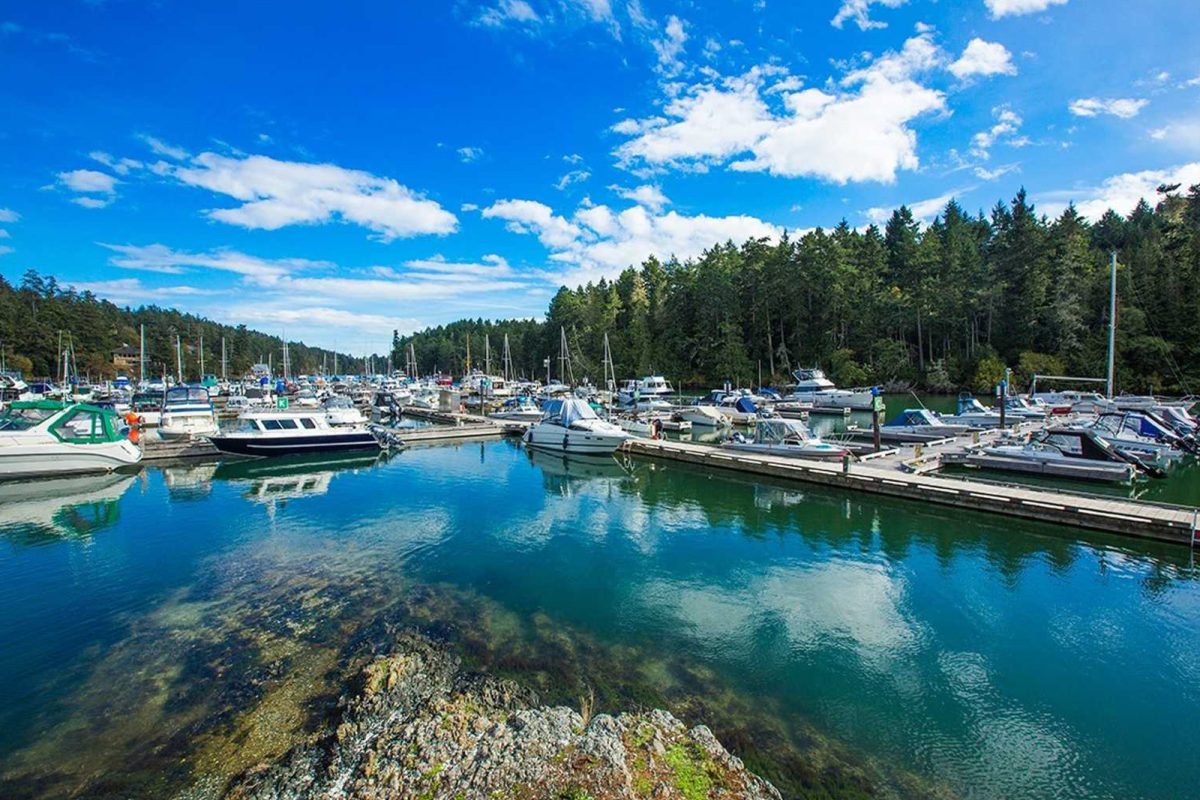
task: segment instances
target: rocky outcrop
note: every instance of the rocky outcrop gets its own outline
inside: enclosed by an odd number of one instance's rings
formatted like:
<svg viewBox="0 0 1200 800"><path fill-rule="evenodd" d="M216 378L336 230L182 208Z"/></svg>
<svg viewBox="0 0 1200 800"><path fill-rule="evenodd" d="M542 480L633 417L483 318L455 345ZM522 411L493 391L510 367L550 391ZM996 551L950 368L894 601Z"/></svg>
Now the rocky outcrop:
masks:
<svg viewBox="0 0 1200 800"><path fill-rule="evenodd" d="M330 732L316 743L295 748L277 764L255 767L235 782L226 794L232 800L305 800L309 798L447 798L547 798L637 798L780 798L773 786L747 771L740 760L726 751L706 726L688 728L666 711L587 718L567 707L539 707L535 694L511 682L463 672L457 659L445 649L415 635L401 637L394 652L365 666L352 690L342 699Z"/></svg>

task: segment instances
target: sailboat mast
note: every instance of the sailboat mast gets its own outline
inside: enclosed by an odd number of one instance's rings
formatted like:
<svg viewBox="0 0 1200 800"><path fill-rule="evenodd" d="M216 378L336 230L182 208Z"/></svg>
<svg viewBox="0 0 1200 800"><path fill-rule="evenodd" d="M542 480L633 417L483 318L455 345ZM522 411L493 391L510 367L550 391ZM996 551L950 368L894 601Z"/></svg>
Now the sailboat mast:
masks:
<svg viewBox="0 0 1200 800"><path fill-rule="evenodd" d="M183 382L182 375L181 339L178 333L177 336L176 348L177 354L177 382L181 383Z"/></svg>
<svg viewBox="0 0 1200 800"><path fill-rule="evenodd" d="M227 380L227 361L226 340L224 336L222 336L221 343L221 357L222 381Z"/></svg>
<svg viewBox="0 0 1200 800"><path fill-rule="evenodd" d="M199 338L199 370L201 379L203 379L205 370L204 367L204 344L203 335L201 334Z"/></svg>
<svg viewBox="0 0 1200 800"><path fill-rule="evenodd" d="M144 324L139 326L139 383L145 383L145 349Z"/></svg>
<svg viewBox="0 0 1200 800"><path fill-rule="evenodd" d="M490 339L489 335L485 333L485 366L484 370L485 374L489 375L491 374L490 363Z"/></svg>
<svg viewBox="0 0 1200 800"><path fill-rule="evenodd" d="M1111 252L1110 306L1109 313L1108 367L1106 389L1107 399L1112 400L1114 392L1115 350L1116 311L1117 310L1116 291L1117 265L1117 253L1115 249Z"/></svg>

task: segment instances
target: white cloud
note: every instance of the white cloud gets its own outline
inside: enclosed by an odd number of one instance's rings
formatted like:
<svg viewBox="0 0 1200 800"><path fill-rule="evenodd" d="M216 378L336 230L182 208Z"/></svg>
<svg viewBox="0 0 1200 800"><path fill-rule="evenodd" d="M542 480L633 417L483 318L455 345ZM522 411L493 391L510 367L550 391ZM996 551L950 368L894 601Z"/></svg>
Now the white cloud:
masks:
<svg viewBox="0 0 1200 800"><path fill-rule="evenodd" d="M57 177L61 184L72 191L83 193L91 193L110 194L114 192L117 179L110 175L93 170L83 169L78 169L73 171L57 173Z"/></svg>
<svg viewBox="0 0 1200 800"><path fill-rule="evenodd" d="M843 0L842 4L831 23L834 27L841 28L847 20L854 22L860 30L880 29L888 27L886 23L870 19L870 6L877 5L892 9L897 8L904 4L907 0Z"/></svg>
<svg viewBox="0 0 1200 800"><path fill-rule="evenodd" d="M852 181L894 182L897 171L917 169L916 132L908 125L919 116L945 108L943 94L918 83L915 75L944 63L944 56L928 32L909 38L900 51L887 53L846 75L828 90L781 91L767 98L764 86L786 80L786 72L777 67L757 67L740 76L716 79L689 87L665 105L662 115L643 119L627 119L614 126L614 132L633 137L615 150L620 165L631 169L643 164L653 169L668 167L702 170L746 152L749 157L728 164L735 171L764 171L786 177L812 176L843 184ZM768 99L780 108L768 107Z"/></svg>
<svg viewBox="0 0 1200 800"><path fill-rule="evenodd" d="M10 233L4 229L0 229L0 239L7 239L11 238Z"/></svg>
<svg viewBox="0 0 1200 800"><path fill-rule="evenodd" d="M945 209L946 205L962 191L956 189L935 197L906 204L916 219L928 224ZM882 225L886 223L897 206L890 206L886 207L872 207L863 212L864 217L873 224Z"/></svg>
<svg viewBox="0 0 1200 800"><path fill-rule="evenodd" d="M658 72L667 77L672 77L679 74L683 67L680 57L683 53L684 45L688 37L685 28L685 22L672 14L668 19L662 37L651 42L658 59Z"/></svg>
<svg viewBox="0 0 1200 800"><path fill-rule="evenodd" d="M469 163L477 160L483 156L483 148L467 146L458 148L457 152L460 158L463 163Z"/></svg>
<svg viewBox="0 0 1200 800"><path fill-rule="evenodd" d="M608 187L622 198L629 200L656 212L660 211L670 203L669 199L664 195L660 187L656 185L642 185L632 189L615 186Z"/></svg>
<svg viewBox="0 0 1200 800"><path fill-rule="evenodd" d="M72 203L88 209L99 209L104 208L111 204L114 198L110 196L109 197L99 198L87 196L80 196L70 199Z"/></svg>
<svg viewBox="0 0 1200 800"><path fill-rule="evenodd" d="M484 210L483 217L504 220L511 231L535 235L551 252L550 259L564 267L564 272L547 275L553 282L571 285L614 276L626 267L638 264L651 255L666 259L673 255L683 259L696 257L709 247L727 240L740 242L752 237L776 238L783 232L780 228L750 216L685 216L673 211L660 214L638 205L618 212L605 205L579 207L570 220L556 214L546 205L531 200L503 200Z"/></svg>
<svg viewBox="0 0 1200 800"><path fill-rule="evenodd" d="M1181 119L1149 131L1149 138L1181 150L1195 151L1200 150L1200 117L1188 119Z"/></svg>
<svg viewBox="0 0 1200 800"><path fill-rule="evenodd" d="M496 28L505 26L510 23L527 24L536 24L541 22L541 18L525 0L501 0L496 6L484 8L475 18L475 24Z"/></svg>
<svg viewBox="0 0 1200 800"><path fill-rule="evenodd" d="M1023 121L1021 117L1006 106L1001 106L993 109L993 115L997 121L990 129L976 133L973 137L971 143L971 154L986 161L990 156L990 149L999 142L1003 142L1019 146L1024 140L1016 136Z"/></svg>
<svg viewBox="0 0 1200 800"><path fill-rule="evenodd" d="M1017 16L1045 11L1052 6L1066 4L1068 0L985 0L985 4L993 18L997 19L1007 16Z"/></svg>
<svg viewBox="0 0 1200 800"><path fill-rule="evenodd" d="M182 160L188 157L189 153L184 149L176 146L170 145L152 136L143 134L138 136L155 154L176 160Z"/></svg>
<svg viewBox="0 0 1200 800"><path fill-rule="evenodd" d="M974 37L968 44L960 57L949 66L949 71L961 80L972 76L1015 75L1017 71L1010 52L1002 44L990 42Z"/></svg>
<svg viewBox="0 0 1200 800"><path fill-rule="evenodd" d="M579 170L573 170L563 175L555 184L555 188L561 191L574 184L583 182L590 178L591 174L588 170L581 169Z"/></svg>
<svg viewBox="0 0 1200 800"><path fill-rule="evenodd" d="M6 255L15 252L14 248L6 245L0 245L0 255Z"/></svg>
<svg viewBox="0 0 1200 800"><path fill-rule="evenodd" d="M260 286L269 286L300 270L331 269L335 266L332 262L293 258L275 259L264 259L228 249L222 249L201 253L174 250L162 244L140 245L122 245L98 242L98 244L116 254L109 258L109 264L125 269L170 274L181 274L192 268L212 269L237 274Z"/></svg>
<svg viewBox="0 0 1200 800"><path fill-rule="evenodd" d="M97 281L67 282L67 285L79 292L89 291L96 295L119 305L141 305L152 301L170 300L214 294L214 292L198 289L194 287L183 285L160 287L152 287L144 284L137 278L118 279Z"/></svg>
<svg viewBox="0 0 1200 800"><path fill-rule="evenodd" d="M122 158L118 159L107 153L102 151L93 151L87 155L92 159L108 167L118 174L123 176L135 169L139 169L144 166L142 162L128 158Z"/></svg>
<svg viewBox="0 0 1200 800"><path fill-rule="evenodd" d="M1150 102L1144 99L1128 98L1103 99L1092 97L1075 99L1069 104L1068 109L1072 115L1083 117L1094 117L1105 114L1124 119L1135 117Z"/></svg>
<svg viewBox="0 0 1200 800"><path fill-rule="evenodd" d="M7 208L0 208L0 222L10 223L19 221L21 217L17 212Z"/></svg>
<svg viewBox="0 0 1200 800"><path fill-rule="evenodd" d="M979 166L973 167L973 174L980 179L986 181L993 181L1002 177L1019 169L1019 164L1011 163L989 169Z"/></svg>
<svg viewBox="0 0 1200 800"><path fill-rule="evenodd" d="M1069 202L1074 202L1080 214L1092 221L1097 221L1109 208L1124 216L1130 213L1142 198L1153 204L1157 201L1156 188L1161 185L1178 183L1185 187L1200 183L1200 161L1163 169L1119 174L1106 179L1098 186L1052 192L1040 197L1042 211L1052 216L1062 212Z"/></svg>
<svg viewBox="0 0 1200 800"><path fill-rule="evenodd" d="M457 230L457 218L438 203L402 185L396 180L334 165L282 161L264 156L230 157L206 151L194 157L185 165L160 162L154 166L155 171L187 185L203 188L242 201L243 205L233 208L213 209L205 212L210 218L245 228L274 230L288 225L325 223L336 220L359 225L375 232L384 241L427 234L447 234Z"/></svg>
<svg viewBox="0 0 1200 800"><path fill-rule="evenodd" d="M477 204L468 202L461 204L460 209L463 213L476 211L480 208Z"/></svg>

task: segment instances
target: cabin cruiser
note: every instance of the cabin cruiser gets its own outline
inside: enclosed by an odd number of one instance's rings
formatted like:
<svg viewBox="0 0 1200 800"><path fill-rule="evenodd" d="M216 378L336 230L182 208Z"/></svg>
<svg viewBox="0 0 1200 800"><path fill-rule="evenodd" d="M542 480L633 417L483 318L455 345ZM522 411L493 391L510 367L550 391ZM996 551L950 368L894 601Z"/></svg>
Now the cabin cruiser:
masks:
<svg viewBox="0 0 1200 800"><path fill-rule="evenodd" d="M367 421L365 417L354 405L348 397L337 395L329 397L325 402L324 407L327 421L333 427L356 426L365 424Z"/></svg>
<svg viewBox="0 0 1200 800"><path fill-rule="evenodd" d="M662 376L649 376L639 379L626 381L618 391L618 399L621 404L626 406L635 405L643 401L656 400L665 402L666 398L677 394L671 384Z"/></svg>
<svg viewBox="0 0 1200 800"><path fill-rule="evenodd" d="M840 460L849 454L849 450L841 446L824 442L812 433L802 421L794 419L778 418L769 418L756 421L753 439L749 439L739 432L722 446L727 449L769 455L794 457L817 460Z"/></svg>
<svg viewBox="0 0 1200 800"><path fill-rule="evenodd" d="M1044 420L1049 412L1049 407L1044 403L1040 403L1015 395L1008 395L1005 400L1005 406L1006 422L1008 417L1035 420Z"/></svg>
<svg viewBox="0 0 1200 800"><path fill-rule="evenodd" d="M895 418L882 426L885 430L897 433L941 434L947 437L952 437L970 431L972 426L961 424L952 424L936 413L924 408L911 408L903 411Z"/></svg>
<svg viewBox="0 0 1200 800"><path fill-rule="evenodd" d="M159 429L159 436L164 439L189 439L206 436L217 432L218 428L212 404L206 389L198 386L180 385L167 390L163 400L162 411Z"/></svg>
<svg viewBox="0 0 1200 800"><path fill-rule="evenodd" d="M548 400L543 407L543 415L540 421L529 428L524 435L524 441L529 446L546 448L568 453L587 454L601 454L612 453L628 439L630 435L619 427L600 418L587 402L567 396L567 398Z"/></svg>
<svg viewBox="0 0 1200 800"><path fill-rule="evenodd" d="M531 397L522 396L508 399L499 410L488 415L492 419L503 421L536 423L542 418L542 411Z"/></svg>
<svg viewBox="0 0 1200 800"><path fill-rule="evenodd" d="M727 391L721 390L714 390L698 404L713 407L732 424L747 425L753 424L761 417L770 415L760 409L746 390Z"/></svg>
<svg viewBox="0 0 1200 800"><path fill-rule="evenodd" d="M14 401L0 416L0 478L91 472L107 472L121 467L139 464L142 457L142 451L128 439L126 427L114 412L89 405L42 400L38 401Z"/></svg>
<svg viewBox="0 0 1200 800"><path fill-rule="evenodd" d="M782 398L785 402L809 404L815 407L830 408L848 408L854 410L871 410L873 406L873 395L870 389L839 390L821 369L815 367L797 369L792 373L796 383L789 387L789 394Z"/></svg>
<svg viewBox="0 0 1200 800"><path fill-rule="evenodd" d="M1195 436L1200 430L1200 423L1182 407L1177 405L1160 405L1153 408L1153 413L1178 434L1182 436Z"/></svg>
<svg viewBox="0 0 1200 800"><path fill-rule="evenodd" d="M239 427L235 430L207 437L223 453L252 456L272 456L351 451L378 451L383 447L378 437L365 426L335 426L330 424L325 411L250 410L239 416Z"/></svg>
<svg viewBox="0 0 1200 800"><path fill-rule="evenodd" d="M725 428L731 424L729 419L715 405L707 404L697 404L680 408L675 411L675 416L684 421L690 422L694 427Z"/></svg>
<svg viewBox="0 0 1200 800"><path fill-rule="evenodd" d="M295 394L294 402L297 407L308 409L320 407L320 402L315 392L310 389L302 389Z"/></svg>
<svg viewBox="0 0 1200 800"><path fill-rule="evenodd" d="M1067 409L1076 413L1098 413L1109 408L1109 401L1099 394L1094 392L1084 392L1073 390L1047 392L1036 392L1030 395L1030 400L1044 403L1052 408L1055 413L1062 413L1061 409Z"/></svg>
<svg viewBox="0 0 1200 800"><path fill-rule="evenodd" d="M0 372L0 409L8 404L20 400L30 400L34 398L28 386L19 375L6 372Z"/></svg>

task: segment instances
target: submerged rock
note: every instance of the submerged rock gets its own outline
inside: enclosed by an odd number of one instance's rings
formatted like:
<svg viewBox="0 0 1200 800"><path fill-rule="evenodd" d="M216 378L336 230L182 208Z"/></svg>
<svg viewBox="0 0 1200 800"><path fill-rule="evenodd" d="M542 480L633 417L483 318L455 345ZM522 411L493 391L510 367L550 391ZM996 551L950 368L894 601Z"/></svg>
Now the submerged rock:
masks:
<svg viewBox="0 0 1200 800"><path fill-rule="evenodd" d="M328 733L315 743L294 748L277 763L257 766L236 780L225 795L231 800L306 800L310 798L531 798L685 798L779 799L776 788L748 771L703 725L689 729L671 714L657 710L645 714L597 715L588 720L571 708L539 706L536 695L512 682L462 671L459 661L444 648L418 635L403 635L392 653L370 662L341 702Z"/></svg>

